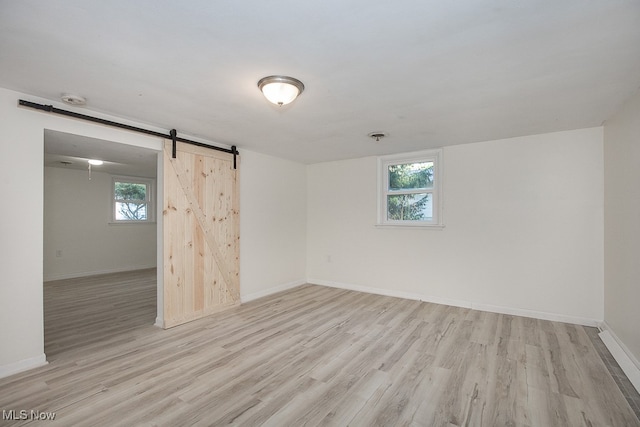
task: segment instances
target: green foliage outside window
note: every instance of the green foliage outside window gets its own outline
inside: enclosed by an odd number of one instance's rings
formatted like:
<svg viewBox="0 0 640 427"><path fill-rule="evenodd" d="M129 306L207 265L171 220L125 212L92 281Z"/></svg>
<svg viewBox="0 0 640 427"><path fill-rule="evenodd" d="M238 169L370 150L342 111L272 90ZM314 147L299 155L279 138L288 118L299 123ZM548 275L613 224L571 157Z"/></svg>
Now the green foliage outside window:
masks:
<svg viewBox="0 0 640 427"><path fill-rule="evenodd" d="M143 184L127 182L115 182L114 194L116 201L116 211L117 219L126 220L142 221L147 220L147 185Z"/></svg>
<svg viewBox="0 0 640 427"><path fill-rule="evenodd" d="M398 164L389 166L389 191L403 191L433 188L433 162L424 162L422 163ZM389 220L422 220L426 219L425 207L431 196L430 193L414 192L410 194L387 195L387 214Z"/></svg>

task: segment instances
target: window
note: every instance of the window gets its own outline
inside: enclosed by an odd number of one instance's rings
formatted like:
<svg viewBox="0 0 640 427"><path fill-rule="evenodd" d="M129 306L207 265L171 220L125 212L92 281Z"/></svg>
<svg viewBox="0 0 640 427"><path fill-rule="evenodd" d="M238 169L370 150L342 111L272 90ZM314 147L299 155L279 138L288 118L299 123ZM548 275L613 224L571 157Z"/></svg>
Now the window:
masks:
<svg viewBox="0 0 640 427"><path fill-rule="evenodd" d="M113 177L112 196L112 219L114 223L150 222L154 221L152 198L153 190L153 180L141 178L127 177Z"/></svg>
<svg viewBox="0 0 640 427"><path fill-rule="evenodd" d="M379 157L378 162L379 186L379 207L378 224L390 226L442 226L441 217L441 165L442 149L421 152Z"/></svg>

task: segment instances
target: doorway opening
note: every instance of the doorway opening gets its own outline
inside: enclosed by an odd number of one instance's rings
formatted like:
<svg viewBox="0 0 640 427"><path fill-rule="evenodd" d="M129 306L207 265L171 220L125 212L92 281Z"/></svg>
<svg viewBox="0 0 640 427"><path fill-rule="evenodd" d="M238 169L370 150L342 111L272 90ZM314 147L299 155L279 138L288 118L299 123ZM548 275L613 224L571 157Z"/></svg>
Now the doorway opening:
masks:
<svg viewBox="0 0 640 427"><path fill-rule="evenodd" d="M159 151L116 142L45 129L44 134L44 233L43 237L44 323L45 353L50 359L63 351L94 343L106 342L125 330L143 325L152 325L159 317L161 279L157 275L162 243L158 238L159 222L153 211L159 206L158 199L161 194ZM114 183L121 184L124 176L128 181L149 183L132 192L115 189L119 202L114 204ZM124 209L137 214L122 220L116 209ZM89 164L88 160L101 160L103 164ZM139 200L141 194L146 200Z"/></svg>

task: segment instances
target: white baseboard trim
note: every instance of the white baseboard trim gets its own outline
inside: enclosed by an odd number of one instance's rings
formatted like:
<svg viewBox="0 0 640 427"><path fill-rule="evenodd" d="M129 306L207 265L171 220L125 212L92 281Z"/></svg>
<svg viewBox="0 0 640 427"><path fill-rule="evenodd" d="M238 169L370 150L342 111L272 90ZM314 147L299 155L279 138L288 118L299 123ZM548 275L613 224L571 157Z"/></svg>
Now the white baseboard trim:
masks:
<svg viewBox="0 0 640 427"><path fill-rule="evenodd" d="M264 290L245 295L241 295L241 302L244 303L276 293L284 291L307 283L307 280L298 280L274 286Z"/></svg>
<svg viewBox="0 0 640 427"><path fill-rule="evenodd" d="M602 331L599 335L601 339L609 350L612 355L630 381L638 392L640 392L640 361L635 357L621 340L617 336L606 322L602 322L601 327Z"/></svg>
<svg viewBox="0 0 640 427"><path fill-rule="evenodd" d="M78 272L66 274L50 275L44 275L43 280L45 282L57 280L61 280L85 277L104 274L117 273L131 271L141 270L145 269L156 268L155 264L149 265L131 266L122 268L118 268L95 271Z"/></svg>
<svg viewBox="0 0 640 427"><path fill-rule="evenodd" d="M406 299L416 300L466 308L471 308L471 303L466 303L462 301L455 300L444 298L432 297L428 300L426 296L419 294L400 291L369 287L361 285L349 284L339 282L316 279L308 279L307 283L325 286L368 293L386 296L396 297Z"/></svg>
<svg viewBox="0 0 640 427"><path fill-rule="evenodd" d="M155 321L154 326L161 328L164 328L164 320L162 318L158 317L156 317Z"/></svg>
<svg viewBox="0 0 640 427"><path fill-rule="evenodd" d="M480 303L472 303L472 309L477 310L532 318L579 325L585 326L596 327L600 324L600 320L575 316L566 315L562 314L523 309L517 309L501 306L496 306Z"/></svg>
<svg viewBox="0 0 640 427"><path fill-rule="evenodd" d="M0 378L7 377L18 373L49 364L46 360L46 356L44 353L38 356L37 356L11 363L6 365L0 366Z"/></svg>
<svg viewBox="0 0 640 427"><path fill-rule="evenodd" d="M496 313L513 315L538 319L562 322L595 327L600 325L600 321L594 319L571 316L560 314L513 308L493 305L462 300L452 299L407 292L376 288L359 285L347 284L343 283L310 278L307 283L337 288L400 298L416 300L433 303Z"/></svg>

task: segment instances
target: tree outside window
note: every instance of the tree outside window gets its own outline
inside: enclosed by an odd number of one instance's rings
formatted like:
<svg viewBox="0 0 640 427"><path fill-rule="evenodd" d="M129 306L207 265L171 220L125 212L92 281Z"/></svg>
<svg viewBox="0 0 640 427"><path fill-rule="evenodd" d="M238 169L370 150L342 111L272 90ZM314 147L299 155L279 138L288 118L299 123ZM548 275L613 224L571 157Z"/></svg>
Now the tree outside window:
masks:
<svg viewBox="0 0 640 427"><path fill-rule="evenodd" d="M388 219L393 220L423 220L432 218L432 212L431 193L391 194L395 191L412 191L433 188L433 162L419 162L421 163L401 164L390 165L388 170L389 176L389 192L387 202L387 207Z"/></svg>
<svg viewBox="0 0 640 427"><path fill-rule="evenodd" d="M379 195L379 206L378 225L387 226L413 226L442 227L440 198L441 188L441 164L442 150L432 150L413 153L407 153L378 157Z"/></svg>
<svg viewBox="0 0 640 427"><path fill-rule="evenodd" d="M115 182L114 192L116 201L116 220L123 220L142 221L147 220L146 198L147 188L145 184L132 183L128 182Z"/></svg>
<svg viewBox="0 0 640 427"><path fill-rule="evenodd" d="M139 178L131 178L115 177L113 181L113 218L115 222L143 222L152 220L152 208L151 201L152 181Z"/></svg>

